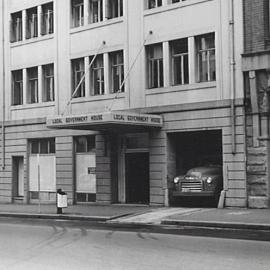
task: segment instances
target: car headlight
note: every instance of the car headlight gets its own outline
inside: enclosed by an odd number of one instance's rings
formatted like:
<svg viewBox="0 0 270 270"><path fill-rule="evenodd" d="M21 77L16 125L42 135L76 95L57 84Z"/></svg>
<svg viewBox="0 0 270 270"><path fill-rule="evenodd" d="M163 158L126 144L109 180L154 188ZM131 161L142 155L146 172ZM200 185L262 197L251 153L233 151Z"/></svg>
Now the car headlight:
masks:
<svg viewBox="0 0 270 270"><path fill-rule="evenodd" d="M179 177L175 177L174 180L174 184L178 184L180 180L180 178Z"/></svg>
<svg viewBox="0 0 270 270"><path fill-rule="evenodd" d="M206 184L211 184L213 180L211 177L207 177L206 182L208 183Z"/></svg>

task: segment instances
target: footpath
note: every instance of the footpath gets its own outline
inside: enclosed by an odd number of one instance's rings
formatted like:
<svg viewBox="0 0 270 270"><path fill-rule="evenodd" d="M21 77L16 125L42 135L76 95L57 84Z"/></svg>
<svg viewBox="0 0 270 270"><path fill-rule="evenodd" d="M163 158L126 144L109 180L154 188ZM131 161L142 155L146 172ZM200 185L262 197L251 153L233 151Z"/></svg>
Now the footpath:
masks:
<svg viewBox="0 0 270 270"><path fill-rule="evenodd" d="M126 229L141 230L150 232L196 235L205 236L231 238L237 238L270 241L270 209L224 208L226 209L206 208L168 207L160 207L125 205L121 205L117 204L100 206L101 205L80 205L68 206L68 208L64 208L62 214L57 214L57 210L55 205L35 205L13 204L0 204L0 218L12 218L48 220L80 221L90 225L95 224L95 227L118 229L124 230Z"/></svg>

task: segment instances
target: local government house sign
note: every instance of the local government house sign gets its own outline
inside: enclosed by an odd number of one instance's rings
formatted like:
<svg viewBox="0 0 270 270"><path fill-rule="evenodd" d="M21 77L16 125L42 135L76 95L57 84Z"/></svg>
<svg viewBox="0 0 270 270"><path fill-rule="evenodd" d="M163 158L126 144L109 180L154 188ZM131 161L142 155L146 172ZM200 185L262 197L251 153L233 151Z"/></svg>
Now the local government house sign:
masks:
<svg viewBox="0 0 270 270"><path fill-rule="evenodd" d="M161 128L163 124L162 117L158 115L142 114L131 113L123 112L100 112L102 113L97 113L78 115L59 116L53 117L47 117L47 128L70 128L79 127L83 126L96 129L100 126L100 127L108 125L110 127L122 125L123 126L133 126L150 127L154 127Z"/></svg>

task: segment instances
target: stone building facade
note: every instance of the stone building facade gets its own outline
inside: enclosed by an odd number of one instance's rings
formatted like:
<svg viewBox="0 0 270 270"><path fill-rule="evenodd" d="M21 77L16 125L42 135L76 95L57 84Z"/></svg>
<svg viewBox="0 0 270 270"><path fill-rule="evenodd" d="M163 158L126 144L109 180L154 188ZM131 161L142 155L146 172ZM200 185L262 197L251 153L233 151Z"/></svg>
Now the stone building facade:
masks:
<svg viewBox="0 0 270 270"><path fill-rule="evenodd" d="M269 197L270 191L269 183L270 179L269 170L269 155L270 151L269 144L269 115L270 109L269 105L270 77L270 64L269 60L270 46L269 7L269 1L257 1L245 0L243 8L244 14L244 42L243 65L243 69L245 81L246 110L247 158L247 180L248 202L248 207L262 208L269 207Z"/></svg>

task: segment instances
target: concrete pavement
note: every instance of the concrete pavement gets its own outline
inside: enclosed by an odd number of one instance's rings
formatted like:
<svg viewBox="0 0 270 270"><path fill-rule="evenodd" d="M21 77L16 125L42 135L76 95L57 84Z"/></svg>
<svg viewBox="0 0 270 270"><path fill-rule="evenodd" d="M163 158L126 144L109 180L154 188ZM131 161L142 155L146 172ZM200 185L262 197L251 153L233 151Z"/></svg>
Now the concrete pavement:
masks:
<svg viewBox="0 0 270 270"><path fill-rule="evenodd" d="M236 235L241 232L245 232L250 234L254 234L255 239L258 233L266 240L270 240L270 209L247 209L227 208L223 209L209 208L166 207L158 207L126 205L115 204L111 205L76 205L63 209L63 215L56 214L56 205L41 205L41 208L37 205L11 204L0 204L0 217L9 217L30 218L66 220L95 222L103 226L118 228L132 228L152 230L168 233L174 233L188 231L195 233L203 231L203 233L211 236L211 232L219 230L220 235L230 232Z"/></svg>

